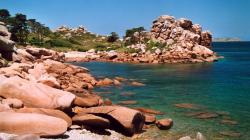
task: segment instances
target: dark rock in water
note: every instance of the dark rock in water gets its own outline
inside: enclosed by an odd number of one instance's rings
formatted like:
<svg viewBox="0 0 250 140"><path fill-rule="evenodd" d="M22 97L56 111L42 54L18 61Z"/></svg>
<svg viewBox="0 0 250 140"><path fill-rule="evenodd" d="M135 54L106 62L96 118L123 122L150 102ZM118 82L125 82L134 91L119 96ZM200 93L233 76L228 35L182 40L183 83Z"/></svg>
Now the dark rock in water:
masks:
<svg viewBox="0 0 250 140"><path fill-rule="evenodd" d="M162 119L157 121L156 120L156 125L159 129L164 130L170 129L173 125L173 120L171 119Z"/></svg>
<svg viewBox="0 0 250 140"><path fill-rule="evenodd" d="M121 96L132 96L136 93L130 92L123 92L122 91Z"/></svg>
<svg viewBox="0 0 250 140"><path fill-rule="evenodd" d="M231 137L235 137L236 138L241 137L241 133L237 132L229 131L222 131L224 132L219 132L220 135Z"/></svg>
<svg viewBox="0 0 250 140"><path fill-rule="evenodd" d="M192 112L186 113L186 116L191 117L197 116L201 114L206 113L207 112L201 111L197 112Z"/></svg>
<svg viewBox="0 0 250 140"><path fill-rule="evenodd" d="M72 118L74 124L75 123L81 125L88 126L94 128L105 129L110 127L110 121L107 119L97 116L90 114L84 114L80 115L77 115Z"/></svg>
<svg viewBox="0 0 250 140"><path fill-rule="evenodd" d="M152 114L159 115L163 115L164 113L157 110L149 109L148 108L136 107L137 108L132 108L139 111L143 113Z"/></svg>
<svg viewBox="0 0 250 140"><path fill-rule="evenodd" d="M226 116L231 114L229 112L221 111L220 111L215 112L219 115Z"/></svg>
<svg viewBox="0 0 250 140"><path fill-rule="evenodd" d="M118 104L123 105L132 105L137 104L137 101L131 100L127 100L129 101L122 101L118 102Z"/></svg>
<svg viewBox="0 0 250 140"><path fill-rule="evenodd" d="M236 125L238 124L238 122L233 120L223 120L219 123L223 124Z"/></svg>
<svg viewBox="0 0 250 140"><path fill-rule="evenodd" d="M175 104L175 107L179 108L192 109L197 109L201 108L197 105L189 103L181 103L179 104Z"/></svg>

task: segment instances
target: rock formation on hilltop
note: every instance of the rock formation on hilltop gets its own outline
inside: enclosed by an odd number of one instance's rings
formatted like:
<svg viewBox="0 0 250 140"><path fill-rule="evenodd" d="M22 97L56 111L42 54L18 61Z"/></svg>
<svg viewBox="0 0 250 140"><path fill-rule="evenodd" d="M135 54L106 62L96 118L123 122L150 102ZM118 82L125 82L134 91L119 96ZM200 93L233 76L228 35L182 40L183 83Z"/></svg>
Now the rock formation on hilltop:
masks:
<svg viewBox="0 0 250 140"><path fill-rule="evenodd" d="M62 34L66 36L64 37L70 37L74 34L75 35L80 35L88 32L86 28L84 26L80 25L79 27L75 28L70 28L66 26L62 26L55 30L55 32L61 33Z"/></svg>

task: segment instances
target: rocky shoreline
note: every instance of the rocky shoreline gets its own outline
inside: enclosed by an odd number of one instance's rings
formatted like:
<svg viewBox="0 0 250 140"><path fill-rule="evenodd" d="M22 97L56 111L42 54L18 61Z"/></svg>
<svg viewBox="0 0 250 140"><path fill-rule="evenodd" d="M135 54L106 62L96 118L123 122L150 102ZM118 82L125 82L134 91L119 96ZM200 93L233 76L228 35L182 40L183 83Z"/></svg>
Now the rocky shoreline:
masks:
<svg viewBox="0 0 250 140"><path fill-rule="evenodd" d="M14 42L10 40L10 35L2 22L1 24L0 45L1 57L0 80L0 138L15 139L26 139L30 137L33 139L63 137L65 133L70 140L73 133L86 133L85 137L94 132L99 131L107 133L110 135L107 139L122 139L122 137L131 137L141 133L149 128L148 125L154 125L160 130L169 130L173 125L173 119L167 118L156 121L156 115L160 115L163 113L157 110L142 108L130 108L119 105L114 105L111 101L104 100L92 90L98 86L107 86L114 85L118 86L124 82L125 78L118 77L114 79L105 78L98 79L90 74L88 69L82 67L78 67L64 62L79 61L77 62L94 61L130 62L139 63L165 63L210 62L217 59L215 53L198 45L200 56L184 58L174 49L173 53L177 52L179 57L165 58L166 54L172 51L156 49L153 53L144 51L143 44L138 44L130 47L134 48L139 48L140 51L136 53L118 53L115 51L108 51L98 52L91 50L83 53L75 52L62 53L42 48L29 47L22 49L17 49ZM144 86L144 84L134 81L128 84L132 86ZM95 135L92 139L105 139L99 135ZM130 104L134 102L124 102L120 104ZM112 133L106 131L113 130ZM14 134L13 136L4 134Z"/></svg>

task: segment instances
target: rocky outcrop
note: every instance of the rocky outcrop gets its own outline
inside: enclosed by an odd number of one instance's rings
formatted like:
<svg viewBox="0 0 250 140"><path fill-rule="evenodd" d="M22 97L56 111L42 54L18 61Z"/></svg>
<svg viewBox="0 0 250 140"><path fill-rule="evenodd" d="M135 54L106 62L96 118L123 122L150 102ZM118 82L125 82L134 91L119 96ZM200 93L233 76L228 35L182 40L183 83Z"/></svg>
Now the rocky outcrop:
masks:
<svg viewBox="0 0 250 140"><path fill-rule="evenodd" d="M44 115L39 114L25 113L4 112L0 112L0 132L16 134L20 135L27 134L35 134L41 136L57 136L62 134L66 132L67 128L67 123L63 120L62 119Z"/></svg>
<svg viewBox="0 0 250 140"><path fill-rule="evenodd" d="M202 31L202 27L201 26L197 24L193 24L191 20L186 19L182 18L178 20L176 20L173 16L163 15L165 16L160 16L158 19L153 22L153 25L151 31L151 35L154 40L159 41L162 43L164 43L168 46L168 50L165 55L162 56L167 60L171 61L196 62L209 62L217 60L216 54L211 50L210 51L212 40L212 35L210 32L206 31Z"/></svg>
<svg viewBox="0 0 250 140"><path fill-rule="evenodd" d="M65 38L69 38L73 36L71 35L81 35L89 32L87 30L84 26L80 25L79 27L75 28L70 28L66 26L62 26L55 30L55 32L57 32L64 36Z"/></svg>

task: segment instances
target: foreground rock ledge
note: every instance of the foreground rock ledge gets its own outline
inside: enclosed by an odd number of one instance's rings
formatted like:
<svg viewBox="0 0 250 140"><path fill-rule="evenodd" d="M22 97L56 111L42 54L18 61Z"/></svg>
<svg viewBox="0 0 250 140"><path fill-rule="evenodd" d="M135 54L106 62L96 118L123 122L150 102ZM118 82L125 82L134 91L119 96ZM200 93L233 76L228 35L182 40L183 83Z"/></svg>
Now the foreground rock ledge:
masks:
<svg viewBox="0 0 250 140"><path fill-rule="evenodd" d="M15 134L21 135L26 134L34 134L45 137L48 137L61 135L65 133L67 129L67 122L59 118L43 115L40 114L24 113L4 112L0 112L0 132Z"/></svg>
<svg viewBox="0 0 250 140"><path fill-rule="evenodd" d="M115 131L119 131L124 134L130 136L136 133L138 133L142 131L143 126L145 122L145 117L141 112L131 109L125 107L117 106L101 106L99 107L95 107L83 109L79 110L78 114L80 115L87 114L92 114L105 118L109 120L111 124L111 128L117 130Z"/></svg>

